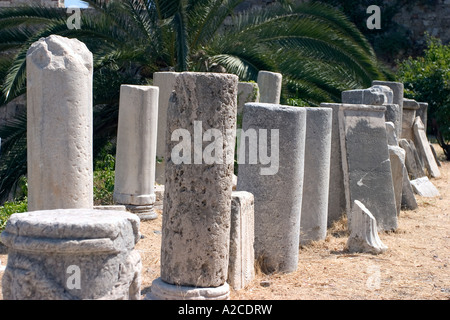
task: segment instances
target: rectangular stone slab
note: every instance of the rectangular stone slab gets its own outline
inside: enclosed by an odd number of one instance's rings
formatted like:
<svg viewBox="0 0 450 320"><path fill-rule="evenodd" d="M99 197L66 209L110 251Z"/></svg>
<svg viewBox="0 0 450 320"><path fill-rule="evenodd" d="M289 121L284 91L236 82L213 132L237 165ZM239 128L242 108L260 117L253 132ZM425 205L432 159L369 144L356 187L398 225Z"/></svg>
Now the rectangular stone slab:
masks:
<svg viewBox="0 0 450 320"><path fill-rule="evenodd" d="M345 192L346 196L347 212L351 212L351 206L355 199L364 203L374 216L380 230L395 230L397 226L397 214L386 133L384 112L387 109L383 106L357 105L343 105L339 112L340 131Z"/></svg>
<svg viewBox="0 0 450 320"><path fill-rule="evenodd" d="M426 135L425 128L420 118L421 117L416 117L413 127L414 132L414 136L416 147L424 162L425 166L428 171L429 175L434 178L437 178L441 176L441 174L433 154L431 149Z"/></svg>
<svg viewBox="0 0 450 320"><path fill-rule="evenodd" d="M415 193L421 196L428 197L436 197L440 195L439 191L438 190L427 177L422 177L411 181L411 184L413 189Z"/></svg>

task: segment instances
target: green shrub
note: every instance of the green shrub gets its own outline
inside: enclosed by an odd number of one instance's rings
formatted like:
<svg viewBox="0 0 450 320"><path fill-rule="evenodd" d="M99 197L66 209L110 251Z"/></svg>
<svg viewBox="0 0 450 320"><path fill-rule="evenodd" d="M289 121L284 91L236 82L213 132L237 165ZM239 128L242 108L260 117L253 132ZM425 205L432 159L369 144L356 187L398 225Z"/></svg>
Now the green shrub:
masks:
<svg viewBox="0 0 450 320"><path fill-rule="evenodd" d="M97 161L94 167L94 205L110 205L114 204L113 196L115 179L115 157L111 154L104 154L101 159Z"/></svg>
<svg viewBox="0 0 450 320"><path fill-rule="evenodd" d="M405 97L415 99L416 101L428 103L428 132L434 135L443 149L446 156L450 161L450 44L444 46L440 40L427 35L427 47L423 57L419 57L415 59L410 58L399 63L399 68L397 74L397 80L404 83L405 89Z"/></svg>
<svg viewBox="0 0 450 320"><path fill-rule="evenodd" d="M26 212L27 210L27 197L22 200L10 202L5 202L3 206L0 206L0 232L3 231L10 216L15 213Z"/></svg>

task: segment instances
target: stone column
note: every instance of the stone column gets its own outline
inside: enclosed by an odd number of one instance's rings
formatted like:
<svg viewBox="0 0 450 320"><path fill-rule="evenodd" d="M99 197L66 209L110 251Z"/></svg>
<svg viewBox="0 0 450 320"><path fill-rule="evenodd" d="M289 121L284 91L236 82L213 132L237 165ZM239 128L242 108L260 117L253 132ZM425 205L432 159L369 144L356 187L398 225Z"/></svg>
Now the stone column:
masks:
<svg viewBox="0 0 450 320"><path fill-rule="evenodd" d="M165 182L165 154L166 140L167 112L170 96L174 88L176 78L179 73L175 72L157 72L153 74L153 85L159 87L158 112L157 138L156 155L156 160L157 158L155 173L155 182L163 186Z"/></svg>
<svg viewBox="0 0 450 320"><path fill-rule="evenodd" d="M257 83L251 82L239 82L238 85L237 106L237 110L238 118L242 116L242 114L245 103L252 102L259 102L260 96L259 88Z"/></svg>
<svg viewBox="0 0 450 320"><path fill-rule="evenodd" d="M328 212L327 223L328 227L332 226L333 222L338 221L346 211L346 205L344 184L343 177L342 162L339 127L339 110L343 104L323 103L319 106L325 108L331 108L332 110L331 148L330 161L329 195L328 198Z"/></svg>
<svg viewBox="0 0 450 320"><path fill-rule="evenodd" d="M328 201L329 191L330 169L332 122L332 108L306 108L307 112L306 137L304 168L304 174L303 191L300 230L300 245L306 245L312 241L325 240L327 232Z"/></svg>
<svg viewBox="0 0 450 320"><path fill-rule="evenodd" d="M93 63L92 54L83 43L75 39L70 39L54 35L46 38L42 38L33 44L27 52L27 148L28 170L28 211L49 209L86 208L93 208L93 167L92 148L93 122L92 103Z"/></svg>
<svg viewBox="0 0 450 320"><path fill-rule="evenodd" d="M306 109L302 108L260 103L247 103L244 108L244 114L238 160L239 166L237 190L250 192L254 195L255 207L255 257L264 272L291 272L297 270L298 262L300 223L300 216L302 204L303 174L305 154L306 122Z"/></svg>
<svg viewBox="0 0 450 320"><path fill-rule="evenodd" d="M233 191L232 195L231 212L230 250L230 255L228 271L228 283L234 290L239 290L245 287L255 276L254 240L254 198L251 193L243 191Z"/></svg>
<svg viewBox="0 0 450 320"><path fill-rule="evenodd" d="M418 103L414 100L405 98L403 103L402 126L402 134L401 138L409 140L414 141L414 136L413 127L414 121L416 117L416 112L420 107Z"/></svg>
<svg viewBox="0 0 450 320"><path fill-rule="evenodd" d="M155 188L155 174L156 152L158 109L158 100L159 88L152 86L122 85L120 91L120 100L118 126L114 195L115 202L126 206L128 211L135 213L143 220L148 220L158 218L153 207L156 201Z"/></svg>
<svg viewBox="0 0 450 320"><path fill-rule="evenodd" d="M380 230L397 230L397 214L387 140L384 113L386 109L384 106L354 105L343 105L339 112L340 131L345 190L346 194L347 212L350 213L354 200L358 200L365 204L376 220ZM351 220L348 225L351 226Z"/></svg>
<svg viewBox="0 0 450 320"><path fill-rule="evenodd" d="M1 241L8 247L8 261L2 284L3 298L7 300L140 300L141 272L142 266L140 256L134 248L140 238L139 229L139 219L131 213L114 211L86 209L58 209L12 214L1 237Z"/></svg>
<svg viewBox="0 0 450 320"><path fill-rule="evenodd" d="M280 103L282 84L282 74L273 72L265 71L259 71L258 75L257 82L260 92L260 102L265 103L269 103L276 104Z"/></svg>
<svg viewBox="0 0 450 320"><path fill-rule="evenodd" d="M161 277L153 282L151 297L155 299L179 299L183 298L196 299L227 299L230 289L226 282L228 274L231 202L235 139L236 135L237 91L238 79L236 75L213 73L194 73L184 72L177 76L174 93L171 98L167 114L166 149L166 163L165 170L166 178L163 213L161 259Z"/></svg>
<svg viewBox="0 0 450 320"><path fill-rule="evenodd" d="M393 93L393 99L392 103L397 105L399 106L398 111L399 118L394 121L394 119L388 119L387 117L386 121L389 121L394 122L395 125L397 120L400 125L402 122L403 103L404 91L404 84L399 82L383 81L376 80L372 82L372 85L379 85L386 86L392 89ZM402 130L401 126L396 125L397 135L399 139L402 135Z"/></svg>

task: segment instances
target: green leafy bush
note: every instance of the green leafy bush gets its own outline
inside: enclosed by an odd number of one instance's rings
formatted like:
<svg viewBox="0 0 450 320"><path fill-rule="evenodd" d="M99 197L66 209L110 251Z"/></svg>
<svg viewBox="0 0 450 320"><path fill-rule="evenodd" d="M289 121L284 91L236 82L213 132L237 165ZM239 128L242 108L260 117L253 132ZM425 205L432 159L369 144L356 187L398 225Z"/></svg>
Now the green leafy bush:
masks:
<svg viewBox="0 0 450 320"><path fill-rule="evenodd" d="M27 198L25 198L25 199L17 201L7 202L5 202L3 206L0 206L0 232L3 231L10 216L15 213L26 212L27 210Z"/></svg>
<svg viewBox="0 0 450 320"><path fill-rule="evenodd" d="M435 136L439 144L443 149L446 156L450 161L450 44L444 46L439 39L427 36L427 47L423 57L419 57L415 59L410 58L399 63L399 68L397 74L397 80L404 83L405 89L405 97L428 103L428 132Z"/></svg>
<svg viewBox="0 0 450 320"><path fill-rule="evenodd" d="M94 205L110 205L114 204L113 196L115 179L115 158L112 154L104 153L96 163L94 167Z"/></svg>

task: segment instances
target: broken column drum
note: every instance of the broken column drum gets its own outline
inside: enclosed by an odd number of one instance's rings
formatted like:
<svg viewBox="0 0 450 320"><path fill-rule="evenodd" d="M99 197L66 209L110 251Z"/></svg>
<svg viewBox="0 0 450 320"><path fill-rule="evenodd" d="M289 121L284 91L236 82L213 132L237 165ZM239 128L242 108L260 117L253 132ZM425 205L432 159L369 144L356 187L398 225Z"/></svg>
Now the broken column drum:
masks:
<svg viewBox="0 0 450 320"><path fill-rule="evenodd" d="M149 220L158 218L153 207L156 200L155 189L155 174L156 152L158 109L158 98L159 88L152 86L122 85L120 91L120 100L118 126L115 176L114 197L115 202L126 206L128 211L135 213L143 220Z"/></svg>
<svg viewBox="0 0 450 320"><path fill-rule="evenodd" d="M259 101L263 103L269 103L276 104L280 103L282 84L282 74L273 72L265 71L259 71L257 79L257 83L259 88L260 94Z"/></svg>
<svg viewBox="0 0 450 320"><path fill-rule="evenodd" d="M227 278L229 254L231 201L236 131L237 91L238 77L230 74L185 72L178 75L167 113L165 172L166 176L162 228L161 265L161 277L153 282L151 295L155 299L175 299L179 298L200 299L227 299L229 295L229 287L226 282ZM210 155L215 152L215 161L211 162ZM214 146L213 153L210 146Z"/></svg>
<svg viewBox="0 0 450 320"><path fill-rule="evenodd" d="M304 168L304 178L300 230L300 244L305 245L312 241L325 240L327 232L328 201L329 191L330 165L332 118L332 108L306 108L307 112L306 137Z"/></svg>
<svg viewBox="0 0 450 320"><path fill-rule="evenodd" d="M345 190L346 194L347 212L351 211L354 200L362 201L374 216L380 230L397 230L397 214L388 148L384 113L386 109L384 106L356 105L343 105L339 112L340 131Z"/></svg>
<svg viewBox="0 0 450 320"><path fill-rule="evenodd" d="M93 121L92 104L93 62L92 54L83 43L75 39L70 39L54 35L46 38L42 38L33 44L28 51L26 63L27 67L27 144L28 178L28 211L64 208L93 208L93 168L92 149Z"/></svg>
<svg viewBox="0 0 450 320"><path fill-rule="evenodd" d="M254 196L255 242L255 259L260 262L260 266L264 272L291 272L296 270L298 266L300 223L300 214L302 205L303 175L305 152L306 124L306 109L272 104L258 103L247 103L244 108L244 114L238 162L239 166L237 190L251 192ZM259 160L252 162L252 154L259 150ZM270 164L262 159L268 155L272 158ZM260 139L252 139L252 133ZM249 137L249 142L246 146L247 137Z"/></svg>
<svg viewBox="0 0 450 320"><path fill-rule="evenodd" d="M123 300L140 300L141 272L142 265L139 253L134 248L140 238L139 229L139 218L132 213L114 211L85 209L58 209L12 214L1 237L1 241L8 247L8 262L2 281L3 298L7 300Z"/></svg>

